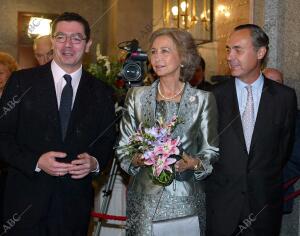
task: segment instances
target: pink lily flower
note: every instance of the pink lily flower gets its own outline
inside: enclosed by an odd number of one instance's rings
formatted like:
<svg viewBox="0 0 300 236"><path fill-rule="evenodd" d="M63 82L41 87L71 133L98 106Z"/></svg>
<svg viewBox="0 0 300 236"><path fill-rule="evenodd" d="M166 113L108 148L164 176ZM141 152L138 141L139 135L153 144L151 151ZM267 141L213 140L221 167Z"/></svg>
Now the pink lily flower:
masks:
<svg viewBox="0 0 300 236"><path fill-rule="evenodd" d="M153 175L155 176L159 176L163 170L166 170L171 172L172 174L172 168L171 170L170 165L174 164L176 161L176 159L174 158L169 158L165 156L160 156L162 155L158 156L157 162L153 165Z"/></svg>
<svg viewBox="0 0 300 236"><path fill-rule="evenodd" d="M154 148L154 152L156 155L160 155L160 154L164 156L165 157L169 157L171 155L177 155L179 154L179 150L178 147L180 144L180 137L179 137L176 139L172 140L171 138L167 139L165 143L162 145L158 146Z"/></svg>
<svg viewBox="0 0 300 236"><path fill-rule="evenodd" d="M145 152L143 156L144 156L145 161L144 162L145 165L155 165L156 161L156 156L154 152L152 151L149 151Z"/></svg>

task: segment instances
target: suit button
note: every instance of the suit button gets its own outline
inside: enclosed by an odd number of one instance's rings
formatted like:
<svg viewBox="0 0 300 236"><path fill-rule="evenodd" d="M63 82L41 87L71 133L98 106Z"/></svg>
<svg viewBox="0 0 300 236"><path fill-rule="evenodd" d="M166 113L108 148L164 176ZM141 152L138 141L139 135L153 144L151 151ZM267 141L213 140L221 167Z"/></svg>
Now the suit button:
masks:
<svg viewBox="0 0 300 236"><path fill-rule="evenodd" d="M242 191L241 194L244 195L247 193L244 191Z"/></svg>

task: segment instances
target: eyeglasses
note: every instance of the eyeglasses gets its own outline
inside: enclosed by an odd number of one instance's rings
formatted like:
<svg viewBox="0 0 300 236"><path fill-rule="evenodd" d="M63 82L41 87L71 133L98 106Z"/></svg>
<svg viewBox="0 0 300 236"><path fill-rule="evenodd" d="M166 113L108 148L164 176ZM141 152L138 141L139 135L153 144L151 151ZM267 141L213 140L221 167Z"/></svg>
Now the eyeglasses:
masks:
<svg viewBox="0 0 300 236"><path fill-rule="evenodd" d="M58 34L53 36L54 37L56 42L61 43L62 43L66 42L69 37L72 44L80 44L82 41L88 39L86 38L82 38L84 37L80 34L72 34L69 36L65 34L61 33Z"/></svg>

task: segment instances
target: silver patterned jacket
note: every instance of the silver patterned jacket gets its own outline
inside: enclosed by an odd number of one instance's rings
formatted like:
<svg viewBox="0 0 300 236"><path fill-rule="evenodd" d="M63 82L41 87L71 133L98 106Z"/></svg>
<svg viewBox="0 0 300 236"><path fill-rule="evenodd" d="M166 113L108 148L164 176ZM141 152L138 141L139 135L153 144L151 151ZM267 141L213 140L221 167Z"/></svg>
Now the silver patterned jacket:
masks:
<svg viewBox="0 0 300 236"><path fill-rule="evenodd" d="M199 171L195 171L193 177L182 181L176 181L176 190L172 187L168 186L166 190L170 189L170 194L177 196L188 196L200 191L204 191L203 181L197 181L203 179L209 175L212 171L212 165L218 158L218 154L217 115L217 111L215 99L212 93L192 88L187 82L181 99L177 114L179 118L183 119L184 123L177 125L172 135L175 137L180 136L182 149L187 153L195 157L201 158L202 167ZM129 141L130 136L135 133L141 122L149 124L150 126L154 125L155 121L156 97L158 81L156 81L150 86L137 87L129 90L126 98L125 105L126 110L123 115L120 126L120 138L116 152L122 168L129 174L134 176L133 180L130 185L131 191L148 194L156 194L160 191L162 187L158 185L154 185L148 175L147 168L136 168L131 165L131 159L124 147Z"/></svg>

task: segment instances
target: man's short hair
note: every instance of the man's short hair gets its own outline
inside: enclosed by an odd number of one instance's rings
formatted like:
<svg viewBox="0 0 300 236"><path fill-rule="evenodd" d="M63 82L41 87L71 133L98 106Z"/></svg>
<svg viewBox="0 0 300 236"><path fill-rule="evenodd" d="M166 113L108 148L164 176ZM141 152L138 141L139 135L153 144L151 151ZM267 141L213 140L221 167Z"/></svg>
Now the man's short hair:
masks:
<svg viewBox="0 0 300 236"><path fill-rule="evenodd" d="M252 41L253 45L256 49L257 50L262 47L265 47L268 53L269 48L269 39L268 35L264 32L262 28L257 25L253 24L242 24L244 25L240 25L234 28L234 31L237 31L241 30L246 29L250 30L251 38L252 36ZM266 53L265 58L267 54L267 53Z"/></svg>
<svg viewBox="0 0 300 236"><path fill-rule="evenodd" d="M75 21L80 23L83 25L86 38L86 42L88 42L90 38L90 27L88 21L84 18L78 14L73 12L65 12L59 16L52 22L51 27L51 34L53 37L56 27L56 26L59 22L64 21Z"/></svg>

